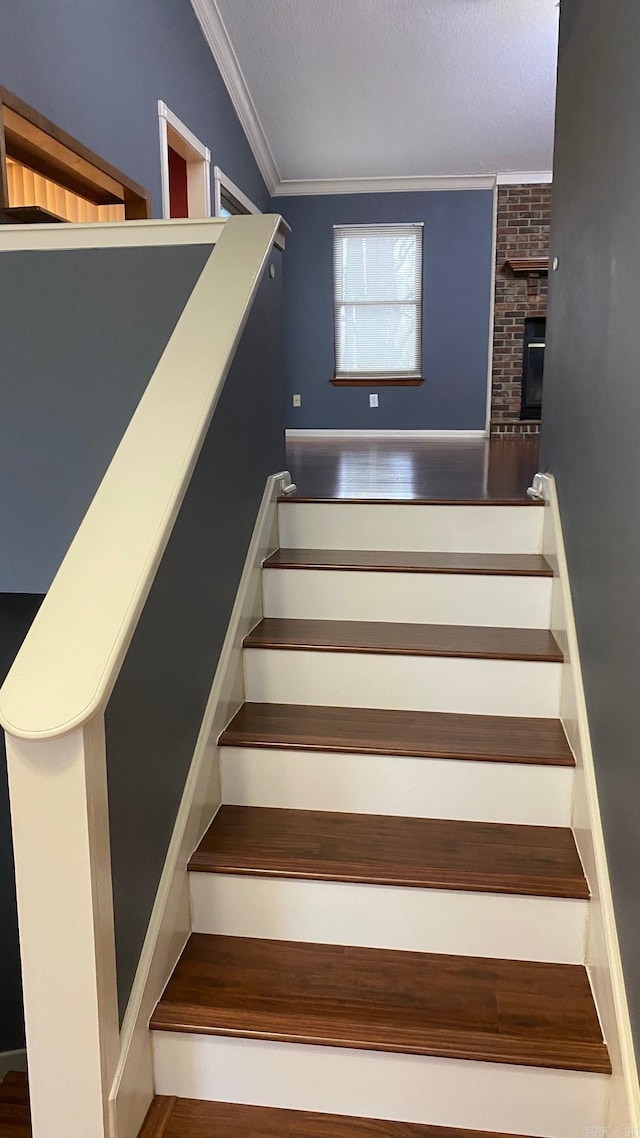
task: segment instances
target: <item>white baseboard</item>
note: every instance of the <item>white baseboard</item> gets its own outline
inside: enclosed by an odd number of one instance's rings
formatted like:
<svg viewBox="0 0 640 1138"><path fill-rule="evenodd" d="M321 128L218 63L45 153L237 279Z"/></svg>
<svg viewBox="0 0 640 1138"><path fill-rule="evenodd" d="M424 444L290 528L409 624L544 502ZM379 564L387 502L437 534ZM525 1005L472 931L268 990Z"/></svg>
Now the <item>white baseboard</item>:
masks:
<svg viewBox="0 0 640 1138"><path fill-rule="evenodd" d="M484 429L478 430L427 430L345 429L287 429L285 433L288 438L336 438L413 439L483 439L488 437L488 431Z"/></svg>
<svg viewBox="0 0 640 1138"><path fill-rule="evenodd" d="M591 891L590 913L586 949L586 963L613 1069L608 1098L607 1133L640 1134L640 1090L631 1024L624 981L599 803L576 629L555 479L550 475L538 475L535 482L546 500L543 551L555 569L551 627L565 654L561 695L561 718L576 760L572 813L572 826Z"/></svg>
<svg viewBox="0 0 640 1138"><path fill-rule="evenodd" d="M27 1071L27 1053L25 1048L19 1050L8 1051L0 1053L0 1081L10 1071Z"/></svg>
<svg viewBox="0 0 640 1138"><path fill-rule="evenodd" d="M261 561L278 547L277 497L290 482L288 471L270 476L267 481L246 558L235 602L194 752L121 1031L120 1057L109 1100L109 1138L136 1138L154 1094L154 1082L151 1038L148 1028L149 1018L173 970L191 930L187 861L220 806L220 782L217 738L243 701L242 639L262 616Z"/></svg>

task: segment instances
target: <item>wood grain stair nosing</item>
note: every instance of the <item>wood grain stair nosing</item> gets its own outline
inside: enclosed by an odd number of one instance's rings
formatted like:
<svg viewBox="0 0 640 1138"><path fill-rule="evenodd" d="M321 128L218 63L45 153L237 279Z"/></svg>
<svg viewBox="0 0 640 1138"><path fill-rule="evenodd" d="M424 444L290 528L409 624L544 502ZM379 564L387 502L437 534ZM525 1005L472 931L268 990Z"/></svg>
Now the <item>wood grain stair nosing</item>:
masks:
<svg viewBox="0 0 640 1138"><path fill-rule="evenodd" d="M585 969L579 965L552 964L270 940L193 933L150 1021L151 1030L384 1052L608 1074L611 1067Z"/></svg>
<svg viewBox="0 0 640 1138"><path fill-rule="evenodd" d="M491 893L588 901L589 890L571 832L562 828L334 813L330 812L223 805L188 863L189 872L422 889Z"/></svg>
<svg viewBox="0 0 640 1138"><path fill-rule="evenodd" d="M219 737L218 746L371 755L425 759L515 763L574 768L576 763L559 720L535 719L526 720L510 717L466 715L449 713L412 711L406 712L292 704L270 704L245 702ZM510 746L516 734L537 739L543 731L548 735L555 734L555 742L547 748L525 747L524 741ZM315 735L309 731L309 723L317 725ZM281 726L282 721L290 723L286 730ZM477 745L470 745L471 735Z"/></svg>
<svg viewBox="0 0 640 1138"><path fill-rule="evenodd" d="M553 579L554 569L542 555L490 555L484 554L466 555L417 553L391 554L387 551L335 550L285 548L277 550L263 561L264 570L294 571L298 570L389 573L406 573L423 575L511 577L530 579Z"/></svg>
<svg viewBox="0 0 640 1138"><path fill-rule="evenodd" d="M546 503L539 499L523 498L440 498L364 497L333 497L309 496L294 494L292 495L280 495L277 499L278 503L293 505L300 504L387 506L398 505L452 507L462 506L483 507L542 507Z"/></svg>
<svg viewBox="0 0 640 1138"><path fill-rule="evenodd" d="M243 648L257 650L310 651L378 655L475 659L560 664L563 660L563 653L552 634L548 630L500 627L414 624L367 621L347 621L265 617L244 637Z"/></svg>
<svg viewBox="0 0 640 1138"><path fill-rule="evenodd" d="M170 1100L171 1108L160 1131L154 1124L156 1102L164 1108L164 1100L156 1097L138 1138L164 1138L172 1118L177 1124L171 1127L171 1134L183 1138L200 1138L216 1135L226 1138L516 1138L512 1135L466 1130L450 1127L331 1114L323 1114L307 1111L212 1101L174 1098Z"/></svg>
<svg viewBox="0 0 640 1138"><path fill-rule="evenodd" d="M258 1028L251 1025L251 1017L247 1017L244 1024L225 1022L230 1013L223 1013L213 1022L210 1016L194 1014L192 1006L176 1004L155 1010L150 1022L150 1030L200 1035L222 1036L291 1044L302 1044L460 1060L577 1071L611 1075L611 1065L605 1044L582 1043L579 1049L551 1043L547 1040L528 1039L524 1049L522 1037L503 1035L498 1046L492 1033L431 1030L428 1040L401 1043L388 1039L374 1040L366 1031L337 1034L314 1026L314 1019L308 1018L305 1030L285 1031L274 1026Z"/></svg>

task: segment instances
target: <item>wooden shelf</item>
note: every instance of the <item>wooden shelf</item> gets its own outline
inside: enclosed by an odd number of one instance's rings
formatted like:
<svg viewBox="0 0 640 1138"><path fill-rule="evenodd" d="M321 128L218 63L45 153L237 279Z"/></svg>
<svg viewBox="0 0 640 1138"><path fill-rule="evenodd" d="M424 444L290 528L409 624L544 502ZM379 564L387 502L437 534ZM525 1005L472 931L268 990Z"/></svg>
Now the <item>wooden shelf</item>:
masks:
<svg viewBox="0 0 640 1138"><path fill-rule="evenodd" d="M511 270L514 275L541 275L548 274L549 268L549 257L540 257L538 258L519 258L509 259L505 261L505 267Z"/></svg>

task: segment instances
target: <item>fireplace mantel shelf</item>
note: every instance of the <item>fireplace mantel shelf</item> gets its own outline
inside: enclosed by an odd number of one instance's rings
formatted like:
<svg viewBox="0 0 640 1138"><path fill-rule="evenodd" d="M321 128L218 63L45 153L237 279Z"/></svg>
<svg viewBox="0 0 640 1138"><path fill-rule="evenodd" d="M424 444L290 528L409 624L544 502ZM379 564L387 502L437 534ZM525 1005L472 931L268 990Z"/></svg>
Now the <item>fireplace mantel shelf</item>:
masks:
<svg viewBox="0 0 640 1138"><path fill-rule="evenodd" d="M514 258L505 260L505 266L517 275L547 274L549 270L549 257L539 257L537 258Z"/></svg>

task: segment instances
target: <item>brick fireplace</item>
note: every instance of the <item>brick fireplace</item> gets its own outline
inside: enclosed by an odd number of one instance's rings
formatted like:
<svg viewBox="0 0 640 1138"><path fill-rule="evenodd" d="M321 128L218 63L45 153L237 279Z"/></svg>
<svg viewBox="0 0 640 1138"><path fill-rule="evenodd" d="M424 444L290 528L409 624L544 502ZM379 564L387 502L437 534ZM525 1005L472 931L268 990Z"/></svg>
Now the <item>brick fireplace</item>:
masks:
<svg viewBox="0 0 640 1138"><path fill-rule="evenodd" d="M498 186L496 267L491 410L491 435L539 434L539 419L524 417L522 402L525 322L546 317L548 282L547 273L551 208L551 186L547 184Z"/></svg>

